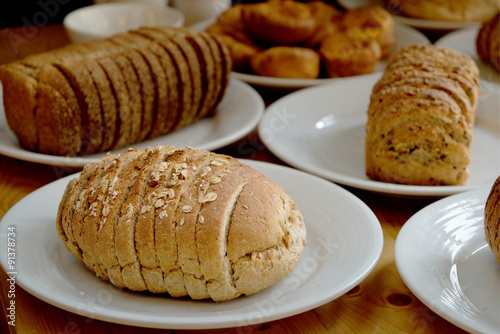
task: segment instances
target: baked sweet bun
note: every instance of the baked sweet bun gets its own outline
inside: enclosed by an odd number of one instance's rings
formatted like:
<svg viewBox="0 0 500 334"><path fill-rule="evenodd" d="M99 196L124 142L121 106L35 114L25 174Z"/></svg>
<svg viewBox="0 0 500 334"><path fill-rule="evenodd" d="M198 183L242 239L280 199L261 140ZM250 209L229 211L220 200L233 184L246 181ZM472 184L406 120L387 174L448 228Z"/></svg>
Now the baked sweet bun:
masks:
<svg viewBox="0 0 500 334"><path fill-rule="evenodd" d="M244 32L233 29L231 26L226 26L222 23L218 22L207 27L206 32L218 35L227 47L231 56L232 62L232 70L239 72L247 72L251 70L250 63L251 58L262 50L262 49L253 42Z"/></svg>
<svg viewBox="0 0 500 334"><path fill-rule="evenodd" d="M418 18L424 19L463 22L480 22L488 20L500 10L500 0L387 0L387 5L391 11L408 16Z"/></svg>
<svg viewBox="0 0 500 334"><path fill-rule="evenodd" d="M459 185L465 183L469 177L470 151L472 141L477 99L479 95L478 70L472 58L452 49L435 47L431 45L412 45L402 49L392 56L381 79L374 85L370 99L366 129L365 151L366 173L368 177L377 181L416 185Z"/></svg>
<svg viewBox="0 0 500 334"><path fill-rule="evenodd" d="M323 40L323 39L339 30L340 20L343 13L337 9L332 5L328 4L323 1L319 0L305 2L305 6L306 4L310 10L312 15L316 22L316 26L315 30L311 36L309 37L304 46L311 48L315 48L319 46Z"/></svg>
<svg viewBox="0 0 500 334"><path fill-rule="evenodd" d="M498 12L493 18L487 21L483 22L478 32L476 39L476 50L480 60L486 63L490 64L494 67L496 71L500 72L500 12Z"/></svg>
<svg viewBox="0 0 500 334"><path fill-rule="evenodd" d="M72 156L103 152L119 148L178 130L206 116L213 115L227 88L232 63L230 53L220 38L212 34L181 28L142 28L116 35L106 39L71 45L55 50L37 54L0 66L0 79L4 88L3 100L7 122L17 137L21 146L29 150L46 154Z"/></svg>
<svg viewBox="0 0 500 334"><path fill-rule="evenodd" d="M345 77L373 73L377 65L381 58L382 54L380 46L376 41L370 38L363 33L352 30L348 32L340 32L330 35L323 40L319 49L319 53L325 68L326 75L331 78L338 77Z"/></svg>
<svg viewBox="0 0 500 334"><path fill-rule="evenodd" d="M245 27L242 18L242 11L245 5L243 4L236 4L221 13L216 22L208 26L205 31L219 36L227 47L230 53L232 61L232 70L239 72L246 72L250 71L250 58L257 53L261 51L261 48L255 44L253 40L249 38L245 31Z"/></svg>
<svg viewBox="0 0 500 334"><path fill-rule="evenodd" d="M314 32L316 28L316 22L308 6L299 2L287 0L271 0L266 2L244 5L242 12L242 17L246 32L253 40L268 44L285 46L290 45L296 45L305 42Z"/></svg>
<svg viewBox="0 0 500 334"><path fill-rule="evenodd" d="M380 6L371 5L361 7L345 12L340 21L341 29L346 30L356 29L364 33L370 38L374 39L380 46L382 53L382 59L386 58L391 52L395 42L394 25L393 19L390 13Z"/></svg>
<svg viewBox="0 0 500 334"><path fill-rule="evenodd" d="M500 178L499 176L492 186L489 194L486 201L485 205L484 220L485 234L486 240L488 244L496 258L497 261L500 265Z"/></svg>
<svg viewBox="0 0 500 334"><path fill-rule="evenodd" d="M110 281L113 285L136 291L150 291L154 293L167 293L174 297L188 296L194 299L210 299L224 301L256 293L278 282L290 273L299 261L305 245L306 227L296 204L282 188L259 172L231 157L191 148L177 148L165 146L145 150L129 149L119 154L108 154L98 163L87 165L79 176L69 182L60 203L57 218L57 231L66 248L100 278Z"/></svg>
<svg viewBox="0 0 500 334"><path fill-rule="evenodd" d="M300 47L276 46L260 52L253 56L250 61L251 67L254 72L259 75L273 77L297 79L315 79L319 76L320 68L320 57L318 53L311 49Z"/></svg>

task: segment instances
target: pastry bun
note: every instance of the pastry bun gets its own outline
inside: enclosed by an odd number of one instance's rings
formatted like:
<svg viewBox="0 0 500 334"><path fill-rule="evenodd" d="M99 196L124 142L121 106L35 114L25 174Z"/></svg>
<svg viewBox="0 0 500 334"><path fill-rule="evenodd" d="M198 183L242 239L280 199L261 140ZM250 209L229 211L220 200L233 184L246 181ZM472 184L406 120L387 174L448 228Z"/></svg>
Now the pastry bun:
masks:
<svg viewBox="0 0 500 334"><path fill-rule="evenodd" d="M100 278L108 280L114 285L136 291L149 291L155 293L167 293L174 297L188 296L194 299L210 299L224 301L256 293L278 282L290 273L299 261L305 245L306 228L301 215L294 202L281 187L257 171L231 157L191 148L177 148L165 146L145 150L129 149L117 155L108 153L101 162L87 165L79 176L69 182L60 203L57 219L57 230L66 248Z"/></svg>

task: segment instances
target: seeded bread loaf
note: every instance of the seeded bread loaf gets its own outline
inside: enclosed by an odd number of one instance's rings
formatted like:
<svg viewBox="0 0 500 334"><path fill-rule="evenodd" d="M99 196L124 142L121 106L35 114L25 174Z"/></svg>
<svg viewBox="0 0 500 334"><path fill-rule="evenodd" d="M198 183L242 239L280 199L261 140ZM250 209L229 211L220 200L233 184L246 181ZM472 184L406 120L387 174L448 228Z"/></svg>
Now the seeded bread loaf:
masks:
<svg viewBox="0 0 500 334"><path fill-rule="evenodd" d="M72 44L60 49L33 55L0 67L0 80L3 86L4 107L8 124L17 137L21 146L32 151L55 155L72 156L108 151L175 131L213 113L222 98L228 83L231 66L231 56L219 37L203 32L193 31L183 28L149 28L145 27L106 39L80 44Z"/></svg>
<svg viewBox="0 0 500 334"><path fill-rule="evenodd" d="M166 146L144 150L129 149L117 155L109 154L99 163L90 164L85 167L79 177L70 181L60 203L57 219L57 230L66 248L99 277L119 287L125 287L135 291L147 290L156 293L168 293L174 297L189 296L194 299L230 300L241 295L251 295L279 281L291 272L301 256L305 243L306 230L303 219L294 202L281 187L250 167L231 157L190 148L178 149Z"/></svg>
<svg viewBox="0 0 500 334"><path fill-rule="evenodd" d="M464 184L469 176L470 152L476 108L479 92L478 68L470 57L448 48L440 48L430 45L414 45L404 48L390 58L386 69L383 75L373 88L369 106L366 139L366 173L369 178L379 181L415 185L453 185Z"/></svg>
<svg viewBox="0 0 500 334"><path fill-rule="evenodd" d="M492 186L485 205L485 214L484 218L485 232L486 239L499 264L500 264L500 178L499 176Z"/></svg>

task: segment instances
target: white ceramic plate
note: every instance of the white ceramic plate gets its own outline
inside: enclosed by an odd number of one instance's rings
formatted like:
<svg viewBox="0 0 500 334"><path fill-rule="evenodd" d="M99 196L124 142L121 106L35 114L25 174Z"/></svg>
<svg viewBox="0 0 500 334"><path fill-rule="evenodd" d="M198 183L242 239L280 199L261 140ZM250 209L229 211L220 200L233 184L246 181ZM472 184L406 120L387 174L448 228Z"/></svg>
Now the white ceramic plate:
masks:
<svg viewBox="0 0 500 334"><path fill-rule="evenodd" d="M391 13L393 14L394 21L403 24L416 28L419 28L429 30L436 30L449 31L479 24L478 22L460 22L446 21L432 20L413 18L401 15L396 15L395 13ZM370 5L378 5L386 8L384 0L338 0L339 4L345 8L351 10L355 8Z"/></svg>
<svg viewBox="0 0 500 334"><path fill-rule="evenodd" d="M435 42L435 46L449 47L468 55L471 56L476 63L479 69L481 79L487 84L494 84L481 87L482 90L487 90L492 89L500 92L500 74L494 70L493 66L481 61L476 50L476 38L479 30L479 26L461 29L445 35Z"/></svg>
<svg viewBox="0 0 500 334"><path fill-rule="evenodd" d="M208 150L214 150L227 145L243 137L252 131L258 125L264 110L264 103L260 95L249 85L237 79L231 79L223 100L217 109L216 116L205 118L187 127L170 134L153 139L131 145L131 147L143 149L149 147L168 145L180 147L187 146ZM89 163L100 161L106 153L101 153L78 157L63 157L37 153L26 150L20 146L14 134L8 127L5 120L3 103L0 107L0 154L32 162L62 166L81 167ZM118 149L114 152L120 152L124 149Z"/></svg>
<svg viewBox="0 0 500 334"><path fill-rule="evenodd" d="M7 264L6 240L9 226L15 228L16 250L16 282L32 295L58 307L90 318L136 326L177 329L201 329L243 326L280 319L313 309L342 295L362 281L376 265L383 249L383 234L376 216L363 202L349 192L328 181L294 169L267 163L242 160L282 186L296 202L304 217L307 228L307 243L302 257L294 271L285 279L255 295L235 299L227 302L193 301L118 289L98 278L65 249L57 234L55 223L58 203L70 176L43 187L22 199L7 212L0 223L0 244L5 251L0 252L0 263L6 272L11 272Z"/></svg>
<svg viewBox="0 0 500 334"><path fill-rule="evenodd" d="M395 259L398 270L409 289L425 304L437 314L465 330L474 333L498 333L500 326L500 267L486 241L484 231L484 206L491 186L451 196L435 202L417 213L407 221L398 234L395 246Z"/></svg>
<svg viewBox="0 0 500 334"><path fill-rule="evenodd" d="M328 83L336 82L344 80L344 78L312 79L292 79L268 77L261 76L252 74L248 74L236 72L232 72L232 77L237 78L252 85L262 87L269 87L291 89L296 89ZM396 51L408 45L417 44L429 44L430 42L426 36L414 29L401 24L395 23L395 33L396 41L393 50ZM214 20L212 19L201 22L190 27L191 28L197 30L205 30ZM377 66L375 72L382 72L385 68L387 61L383 59Z"/></svg>
<svg viewBox="0 0 500 334"><path fill-rule="evenodd" d="M291 165L338 183L371 191L393 195L437 197L444 196L471 189L492 182L500 175L500 95L484 91L479 100L471 154L470 177L464 186L417 186L388 183L370 180L365 173L365 152L364 145L368 106L372 88L381 75L377 74L371 76L360 78L352 78L338 83L307 88L285 96L268 107L259 125L259 135L266 146L278 157Z"/></svg>

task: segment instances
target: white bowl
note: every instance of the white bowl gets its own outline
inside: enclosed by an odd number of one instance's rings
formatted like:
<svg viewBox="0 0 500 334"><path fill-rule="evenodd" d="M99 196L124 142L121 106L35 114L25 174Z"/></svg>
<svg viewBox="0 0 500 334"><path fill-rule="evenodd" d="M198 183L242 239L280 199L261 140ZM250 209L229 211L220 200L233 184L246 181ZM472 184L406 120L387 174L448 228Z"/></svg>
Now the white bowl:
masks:
<svg viewBox="0 0 500 334"><path fill-rule="evenodd" d="M121 33L144 26L162 26L181 27L184 23L184 14L175 8L167 7L160 8L156 6L152 6L134 3L123 3L115 2L90 5L71 12L64 18L63 24L71 40L75 43L81 43L96 39L106 38L116 34Z"/></svg>

